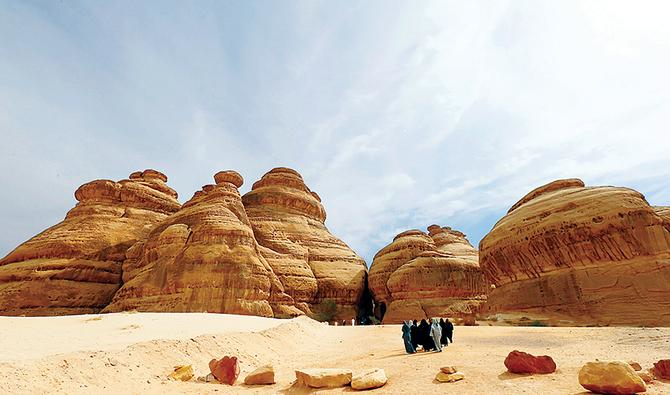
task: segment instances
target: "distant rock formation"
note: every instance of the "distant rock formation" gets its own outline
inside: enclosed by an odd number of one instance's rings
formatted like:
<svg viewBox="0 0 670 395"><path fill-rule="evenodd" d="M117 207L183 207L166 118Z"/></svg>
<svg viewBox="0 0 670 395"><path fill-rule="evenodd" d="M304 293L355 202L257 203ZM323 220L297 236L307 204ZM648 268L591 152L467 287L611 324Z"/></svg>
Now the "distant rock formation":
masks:
<svg viewBox="0 0 670 395"><path fill-rule="evenodd" d="M215 174L216 185L206 185L184 204L180 210L166 219L150 233L147 239L133 246L128 252L128 258L124 265L124 284L104 312L111 312L127 310L173 312L212 312L273 317L276 311L282 315L293 315L302 314L293 306L293 300L283 292L283 287L260 252L244 208L238 189L243 183L242 177L234 171L225 171Z"/></svg>
<svg viewBox="0 0 670 395"><path fill-rule="evenodd" d="M267 173L258 181L253 184L252 190L243 196L242 200L261 253L283 285L286 293L293 298L298 308L313 317L324 319L347 319L356 318L370 301L365 299L367 268L364 261L343 242L331 234L325 226L326 213L318 195L307 187L299 173L289 168L275 168Z"/></svg>
<svg viewBox="0 0 670 395"><path fill-rule="evenodd" d="M521 314L528 317L548 318L556 324L625 325L670 326L670 209L666 207L651 207L642 194L630 189L614 187L585 187L581 180L571 179L552 182L529 193L510 209L509 213L499 221L480 243L480 263L488 282L496 286L488 295L487 312Z"/></svg>
<svg viewBox="0 0 670 395"><path fill-rule="evenodd" d="M408 319L419 319L435 317L472 317L485 300L485 285L479 265L477 252L468 241L463 233L449 228L431 224L427 234L419 230L411 230L398 234L391 243L376 254L369 271L369 287L375 302L375 315L386 323L398 323Z"/></svg>
<svg viewBox="0 0 670 395"><path fill-rule="evenodd" d="M155 170L131 173L129 179L120 181L98 180L87 183L78 188L75 194L77 205L68 212L65 219L22 244L0 261L0 314L39 316L90 313L97 313L108 304L121 284L122 263L127 249L137 241L144 238L154 226L179 209L176 192L166 185L167 176Z"/></svg>

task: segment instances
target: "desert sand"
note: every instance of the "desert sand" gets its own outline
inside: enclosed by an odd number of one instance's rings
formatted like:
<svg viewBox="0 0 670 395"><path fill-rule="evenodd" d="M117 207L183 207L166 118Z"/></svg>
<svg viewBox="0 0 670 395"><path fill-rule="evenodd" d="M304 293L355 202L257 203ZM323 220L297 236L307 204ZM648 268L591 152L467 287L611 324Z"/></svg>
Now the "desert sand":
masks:
<svg viewBox="0 0 670 395"><path fill-rule="evenodd" d="M453 343L441 353L404 354L399 325L332 327L301 316L290 320L220 314L178 313L117 313L112 314L53 317L0 317L0 377L0 393L118 393L135 394L158 393L212 393L269 394L312 393L294 385L294 369L312 367L330 367L349 368L355 372L366 368L379 367L385 369L389 379L386 386L371 392L387 394L411 393L506 394L586 394L577 381L578 370L587 360L636 360L646 369L660 359L670 357L670 328L571 328L486 326L456 327ZM177 382L166 379L175 364L192 364L197 377L207 375L209 359L235 354L239 359L242 373L234 386L196 382ZM507 373L503 363L507 354L514 349L553 357L558 367L556 374L525 376ZM275 366L277 383L270 386L246 386L242 384L244 376L255 368L269 363ZM466 380L454 383L439 383L433 380L440 366L455 366L466 375ZM657 381L648 386L648 394L670 393L670 382ZM347 388L313 391L319 393L337 393L353 391Z"/></svg>

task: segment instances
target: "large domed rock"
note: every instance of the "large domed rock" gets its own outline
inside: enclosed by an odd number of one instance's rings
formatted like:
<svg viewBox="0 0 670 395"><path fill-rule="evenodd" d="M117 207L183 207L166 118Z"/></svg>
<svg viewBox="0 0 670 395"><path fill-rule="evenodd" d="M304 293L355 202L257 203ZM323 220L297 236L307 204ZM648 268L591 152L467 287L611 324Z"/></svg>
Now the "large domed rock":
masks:
<svg viewBox="0 0 670 395"><path fill-rule="evenodd" d="M349 319L357 317L360 305L364 304L367 270L364 260L357 255L343 242L331 234L325 226L326 213L318 195L307 187L299 173L289 168L275 168L264 175L242 199L256 239L260 245L260 251L284 286L285 290L295 301L298 308L315 318L330 319Z"/></svg>
<svg viewBox="0 0 670 395"><path fill-rule="evenodd" d="M630 189L614 187L586 187L579 179L556 181L534 190L512 207L508 214L499 221L480 243L480 262L487 279L495 288L488 296L487 311L493 313L516 313L531 317L547 318L571 324L632 325L670 325L670 217L668 207L651 207L640 193Z"/></svg>
<svg viewBox="0 0 670 395"><path fill-rule="evenodd" d="M238 190L242 183L242 177L232 170L215 174L216 185L206 185L199 191L177 212L165 220L150 233L147 239L128 250L128 258L124 266L124 284L105 311L110 312L126 310L184 312L202 311L263 316L277 316L296 315L302 313L293 306L293 300L283 292L283 287L260 252Z"/></svg>
<svg viewBox="0 0 670 395"><path fill-rule="evenodd" d="M401 233L395 237L392 243L385 247L376 254L370 269L369 278L369 286L376 305L376 315L386 323L398 323L408 319L419 319L435 317L470 317L474 315L485 300L485 288L482 273L479 266L477 252L468 241L463 233L448 228L433 225L428 228L428 234L418 230L412 230Z"/></svg>
<svg viewBox="0 0 670 395"><path fill-rule="evenodd" d="M27 315L32 316L95 313L107 305L121 284L121 271L126 249L147 235L152 228L180 207L176 192L166 185L167 176L155 170L131 173L129 179L116 182L105 180L92 181L79 187L75 193L78 204L68 212L65 219L22 244L0 261L0 315Z"/></svg>

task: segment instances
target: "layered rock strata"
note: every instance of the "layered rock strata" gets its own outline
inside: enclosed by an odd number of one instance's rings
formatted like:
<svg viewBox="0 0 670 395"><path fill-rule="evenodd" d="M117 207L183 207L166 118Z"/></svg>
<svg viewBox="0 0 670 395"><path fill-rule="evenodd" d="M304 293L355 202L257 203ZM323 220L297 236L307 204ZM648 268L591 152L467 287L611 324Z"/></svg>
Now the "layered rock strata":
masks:
<svg viewBox="0 0 670 395"><path fill-rule="evenodd" d="M31 316L97 313L108 304L121 284L122 263L127 249L148 234L152 228L179 209L176 192L166 184L167 176L155 170L132 173L128 179L117 182L106 180L97 180L84 184L75 191L77 205L67 213L65 219L22 244L0 261L0 315L27 315Z"/></svg>
<svg viewBox="0 0 670 395"><path fill-rule="evenodd" d="M631 189L614 187L587 187L579 179L555 181L537 189L520 200L493 228L480 243L480 263L488 282L496 287L488 296L487 311L491 313L507 313L522 314L528 317L547 317L570 324L631 325L663 326L670 325L670 212L667 207L651 207L640 193Z"/></svg>
<svg viewBox="0 0 670 395"><path fill-rule="evenodd" d="M275 168L264 175L242 198L255 238L260 246L259 250L283 285L286 293L291 296L300 310L317 319L351 319L363 314L367 274L365 262L343 242L331 234L325 225L326 212L318 195L307 187L299 173L289 168Z"/></svg>
<svg viewBox="0 0 670 395"><path fill-rule="evenodd" d="M133 246L128 252L128 258L124 266L124 284L105 311L110 312L126 310L185 312L201 311L264 316L268 317L301 314L293 305L293 300L283 292L283 287L262 255L243 205L238 189L243 183L242 177L234 171L225 171L215 174L216 185L206 185L176 212L151 231L145 240Z"/></svg>
<svg viewBox="0 0 670 395"><path fill-rule="evenodd" d="M479 266L477 252L471 245L463 233L450 228L431 225L426 233L419 230L411 230L398 234L391 243L376 254L370 269L369 278L369 287L375 302L375 314L386 323L398 323L408 319L419 319L435 317L469 317L478 311L479 307L485 300L485 288L482 273Z"/></svg>

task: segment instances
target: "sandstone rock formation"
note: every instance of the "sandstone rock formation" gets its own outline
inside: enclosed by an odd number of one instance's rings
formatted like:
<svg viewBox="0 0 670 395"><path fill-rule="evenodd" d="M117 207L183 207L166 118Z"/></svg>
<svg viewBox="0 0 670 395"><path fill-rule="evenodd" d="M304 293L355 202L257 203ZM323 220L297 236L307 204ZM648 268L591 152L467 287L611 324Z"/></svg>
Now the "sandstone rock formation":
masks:
<svg viewBox="0 0 670 395"><path fill-rule="evenodd" d="M0 315L28 315L33 316L96 313L106 306L121 284L121 272L126 250L137 241L144 238L154 226L179 209L176 192L166 185L167 176L155 170L131 173L129 179L116 182L108 180L98 180L87 183L78 188L75 194L78 204L68 212L64 220L22 244L0 261Z"/></svg>
<svg viewBox="0 0 670 395"><path fill-rule="evenodd" d="M549 356L536 356L520 351L514 350L508 354L504 362L505 367L507 368L509 372L519 374L546 374L555 372L556 368L556 365L553 359Z"/></svg>
<svg viewBox="0 0 670 395"><path fill-rule="evenodd" d="M127 253L128 258L124 264L124 284L105 311L110 312L126 310L177 312L201 311L264 316L268 317L301 314L293 305L293 300L283 292L283 286L261 254L237 188L242 185L242 177L234 171L225 171L215 174L216 185L206 185L199 191L179 210L153 229L146 239L133 246Z"/></svg>
<svg viewBox="0 0 670 395"><path fill-rule="evenodd" d="M324 224L326 213L318 195L310 190L296 171L286 168L275 168L264 175L242 198L255 238L260 246L259 250L283 285L286 293L292 297L297 307L309 315L318 319L349 319L358 317L366 302L365 297L367 270L364 260L358 256L343 242L331 234ZM327 313L329 303L334 303L334 310Z"/></svg>
<svg viewBox="0 0 670 395"><path fill-rule="evenodd" d="M531 192L512 207L507 215L499 221L480 243L480 263L488 282L496 287L488 294L487 313L513 313L531 317L550 317L570 324L637 325L660 326L670 325L670 211L667 207L651 207L640 193L630 189L614 187L587 187L578 179L555 181Z"/></svg>
<svg viewBox="0 0 670 395"><path fill-rule="evenodd" d="M386 323L399 323L407 319L420 319L434 317L459 317L473 315L485 300L485 288L482 273L479 266L477 252L470 244L464 234L450 228L431 224L427 234L419 230L411 230L398 234L391 244L385 247L376 254L369 273L369 287L375 301L375 314Z"/></svg>
<svg viewBox="0 0 670 395"><path fill-rule="evenodd" d="M610 362L601 362L590 362L586 364L580 369L578 377L580 384L585 388L596 393L607 394L633 394L646 391L646 384L627 363L618 361Z"/></svg>

